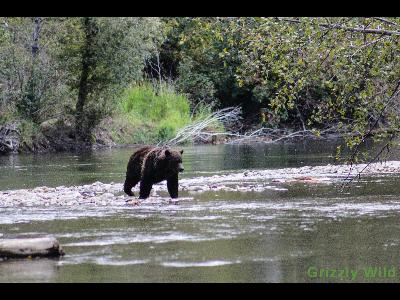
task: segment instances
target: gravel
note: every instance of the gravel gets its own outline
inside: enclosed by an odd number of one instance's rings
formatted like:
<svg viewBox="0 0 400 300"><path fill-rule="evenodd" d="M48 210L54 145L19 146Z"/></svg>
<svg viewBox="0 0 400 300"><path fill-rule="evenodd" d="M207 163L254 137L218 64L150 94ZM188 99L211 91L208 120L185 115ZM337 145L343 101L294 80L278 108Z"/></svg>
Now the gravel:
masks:
<svg viewBox="0 0 400 300"><path fill-rule="evenodd" d="M306 184L330 184L344 179L349 175L356 175L365 168L366 164L353 165L352 169L347 165L329 165L322 166L307 166L299 168L292 168L261 170L247 170L243 172L229 172L219 175L181 179L179 183L179 189L186 192L190 195L207 192L225 191L230 192L262 192L266 190L287 191L290 184L298 182ZM129 197L123 193L123 183L110 183L94 182L94 183L80 186L38 187L31 189L24 189L0 191L0 207L27 206L65 206L88 205L106 206L111 205L138 205L143 200L137 201L137 197ZM362 173L365 176L377 174L400 174L400 161L388 161L384 163L375 163L368 166ZM153 185L151 197L144 201L151 201L171 203L177 203L182 200L191 200L193 197L181 198L172 201L169 197L161 196L160 192L167 194L166 182ZM133 190L136 196L138 195L139 184Z"/></svg>

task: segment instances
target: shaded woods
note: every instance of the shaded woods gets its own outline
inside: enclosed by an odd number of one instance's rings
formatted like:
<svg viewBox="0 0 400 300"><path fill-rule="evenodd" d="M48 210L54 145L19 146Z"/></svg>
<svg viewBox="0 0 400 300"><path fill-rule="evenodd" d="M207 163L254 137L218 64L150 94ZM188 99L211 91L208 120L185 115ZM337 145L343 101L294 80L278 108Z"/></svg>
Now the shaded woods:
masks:
<svg viewBox="0 0 400 300"><path fill-rule="evenodd" d="M0 18L0 125L17 126L20 133L18 147L7 147L6 136L0 137L3 144L2 152L52 150L60 151L102 145L137 143L158 143L175 137L184 128L194 128L217 111L230 107L240 107L242 114L230 127L218 122L205 129L211 136L238 137L247 139L253 133L278 140L277 132L289 137L307 134L318 136L333 132L345 138L347 147L354 150L368 137L385 138L397 135L399 123L399 55L400 21L396 18L263 18L259 17L145 18L54 18L35 17L31 18ZM153 104L160 108L150 117L146 117Z"/></svg>

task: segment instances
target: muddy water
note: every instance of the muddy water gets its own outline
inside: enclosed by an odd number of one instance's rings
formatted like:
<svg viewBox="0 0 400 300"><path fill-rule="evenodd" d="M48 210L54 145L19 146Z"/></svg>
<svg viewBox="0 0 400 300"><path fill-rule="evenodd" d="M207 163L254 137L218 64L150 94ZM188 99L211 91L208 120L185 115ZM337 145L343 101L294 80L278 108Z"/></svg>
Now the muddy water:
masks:
<svg viewBox="0 0 400 300"><path fill-rule="evenodd" d="M184 191L179 194L186 200L177 203L146 201L137 206L123 205L29 206L0 207L0 237L33 236L51 234L58 238L66 253L64 257L57 259L12 260L0 262L0 282L343 282L398 282L400 277L400 196L399 175L365 177L353 184L351 189L340 193L337 183L327 185L299 183L284 184L278 189L268 189L261 192L244 192L212 191L191 195ZM106 183L123 181L126 163L133 149L116 149L78 155L72 154L36 155L0 157L0 190L31 188L42 186L55 187L91 184L96 181ZM205 177L234 171L275 169L322 165L334 162L333 156L337 143L304 142L302 143L261 146L207 146L185 147L184 158L185 172L181 177L187 179L201 176ZM376 267L375 278L367 277L364 268ZM357 271L352 279L350 270Z"/></svg>

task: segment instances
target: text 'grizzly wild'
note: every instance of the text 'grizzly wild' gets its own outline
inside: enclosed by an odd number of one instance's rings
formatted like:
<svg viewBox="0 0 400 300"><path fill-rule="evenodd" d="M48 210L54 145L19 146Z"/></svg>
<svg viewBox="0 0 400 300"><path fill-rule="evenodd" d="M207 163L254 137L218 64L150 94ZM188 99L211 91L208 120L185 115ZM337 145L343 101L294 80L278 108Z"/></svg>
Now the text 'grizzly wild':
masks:
<svg viewBox="0 0 400 300"><path fill-rule="evenodd" d="M135 196L131 190L140 180L140 191L139 198L144 199L148 198L153 185L167 179L167 187L171 198L178 198L178 173L183 171L182 158L183 150L179 151L172 150L168 148L148 146L138 150L131 156L127 166L126 179L124 185L124 192L130 196Z"/></svg>

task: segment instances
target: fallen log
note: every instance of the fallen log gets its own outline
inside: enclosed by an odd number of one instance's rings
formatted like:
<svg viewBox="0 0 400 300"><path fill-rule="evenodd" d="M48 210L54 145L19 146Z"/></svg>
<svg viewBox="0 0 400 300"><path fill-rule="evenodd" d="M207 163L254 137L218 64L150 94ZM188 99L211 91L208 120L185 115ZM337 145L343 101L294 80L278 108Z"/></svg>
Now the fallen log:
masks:
<svg viewBox="0 0 400 300"><path fill-rule="evenodd" d="M0 258L13 258L46 257L56 257L61 256L65 254L60 245L57 239L53 237L40 237L38 238L27 238L5 239L0 239Z"/></svg>

